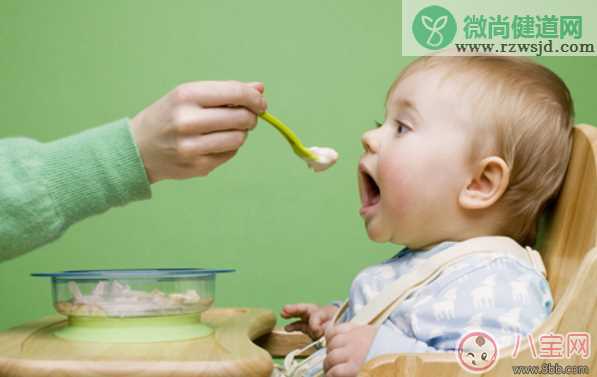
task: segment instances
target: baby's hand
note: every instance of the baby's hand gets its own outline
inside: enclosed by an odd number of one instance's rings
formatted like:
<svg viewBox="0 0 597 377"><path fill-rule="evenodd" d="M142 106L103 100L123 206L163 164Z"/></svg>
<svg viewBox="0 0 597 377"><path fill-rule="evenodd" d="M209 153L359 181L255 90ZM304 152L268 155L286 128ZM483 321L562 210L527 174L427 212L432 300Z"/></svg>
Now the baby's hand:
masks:
<svg viewBox="0 0 597 377"><path fill-rule="evenodd" d="M327 352L323 367L326 377L352 377L357 375L362 365L365 361L370 347L377 332L378 328L370 325L358 325L351 323L343 323L336 326L331 326L326 329L325 333Z"/></svg>
<svg viewBox="0 0 597 377"><path fill-rule="evenodd" d="M285 331L300 331L308 335L313 339L317 339L324 335L324 331L326 326L336 313L338 309L335 305L329 305L322 307L314 304L301 303L295 304L285 305L282 310L281 315L284 318L289 318L298 317L302 319L285 326Z"/></svg>

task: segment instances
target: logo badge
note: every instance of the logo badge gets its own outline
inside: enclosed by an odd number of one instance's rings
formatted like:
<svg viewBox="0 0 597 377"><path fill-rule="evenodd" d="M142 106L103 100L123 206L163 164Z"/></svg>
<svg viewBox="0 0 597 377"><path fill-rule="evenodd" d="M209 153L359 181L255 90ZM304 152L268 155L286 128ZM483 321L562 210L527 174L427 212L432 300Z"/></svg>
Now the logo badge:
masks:
<svg viewBox="0 0 597 377"><path fill-rule="evenodd" d="M415 38L420 45L428 49L437 50L445 47L453 41L457 28L455 18L446 8L436 5L432 5L420 10L415 17L412 26L412 30Z"/></svg>
<svg viewBox="0 0 597 377"><path fill-rule="evenodd" d="M474 331L466 334L460 338L456 351L457 360L462 368L467 371L478 374L489 371L496 363L498 356L498 347L493 337L489 334L483 331Z"/></svg>

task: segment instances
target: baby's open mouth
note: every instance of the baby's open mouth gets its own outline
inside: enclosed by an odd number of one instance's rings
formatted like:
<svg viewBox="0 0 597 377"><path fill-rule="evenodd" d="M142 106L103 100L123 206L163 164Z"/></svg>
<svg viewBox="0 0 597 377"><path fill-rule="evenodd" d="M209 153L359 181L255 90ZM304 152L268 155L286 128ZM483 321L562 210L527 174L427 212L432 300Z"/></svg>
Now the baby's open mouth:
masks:
<svg viewBox="0 0 597 377"><path fill-rule="evenodd" d="M380 200L380 191L379 187L374 179L368 172L363 164L360 164L359 169L359 176L361 188L361 197L362 205L361 212L367 208L376 205Z"/></svg>

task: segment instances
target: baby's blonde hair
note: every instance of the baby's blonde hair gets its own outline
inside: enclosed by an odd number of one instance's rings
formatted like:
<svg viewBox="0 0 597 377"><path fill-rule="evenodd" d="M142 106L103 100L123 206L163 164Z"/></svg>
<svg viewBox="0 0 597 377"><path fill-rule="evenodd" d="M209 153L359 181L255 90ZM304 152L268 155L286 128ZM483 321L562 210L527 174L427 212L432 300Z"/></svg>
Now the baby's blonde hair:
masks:
<svg viewBox="0 0 597 377"><path fill-rule="evenodd" d="M462 87L473 98L472 111L475 127L479 132L475 132L475 140L471 146L471 158L477 161L492 153L504 159L511 171L508 188L498 202L503 214L499 227L503 234L511 237L522 244L532 245L536 239L538 221L544 208L557 194L563 182L571 152L572 130L574 114L573 104L569 90L563 81L551 70L526 58L490 55L460 56L431 55L416 59L402 72L389 90L388 96L400 81L416 72L431 69L442 69L445 74L442 81L454 75L460 75Z"/></svg>

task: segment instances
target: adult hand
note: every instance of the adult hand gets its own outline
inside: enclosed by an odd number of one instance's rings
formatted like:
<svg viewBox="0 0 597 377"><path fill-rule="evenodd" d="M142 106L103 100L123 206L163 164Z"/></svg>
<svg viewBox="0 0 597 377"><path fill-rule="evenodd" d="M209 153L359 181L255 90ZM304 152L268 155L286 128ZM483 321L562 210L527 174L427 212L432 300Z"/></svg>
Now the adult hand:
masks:
<svg viewBox="0 0 597 377"><path fill-rule="evenodd" d="M236 81L202 81L182 84L143 110L132 119L131 126L134 139L140 151L150 183L154 183L164 179L183 179L199 176L206 176L215 168L232 158L246 139L248 131L253 129L257 122L257 116L268 108L263 95L264 87L262 83L244 83Z"/></svg>

